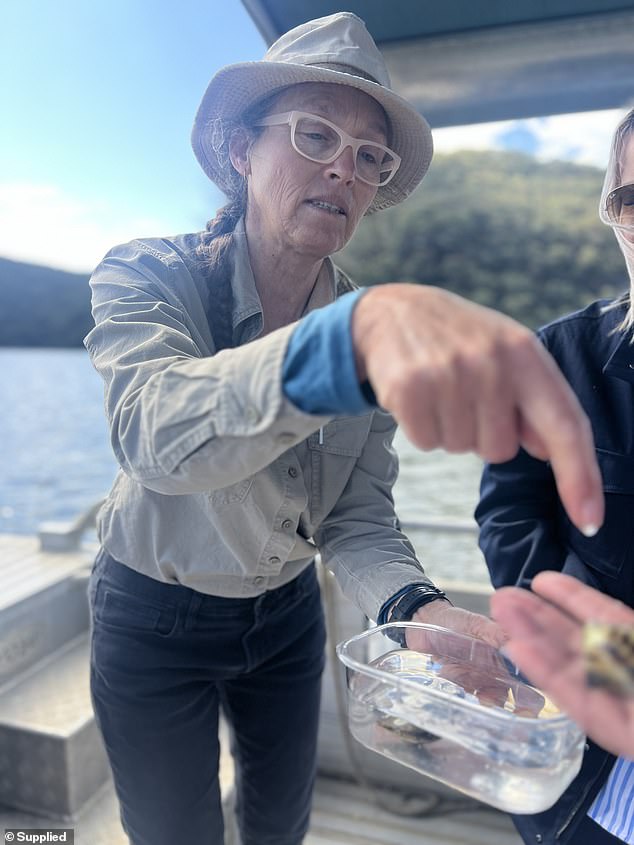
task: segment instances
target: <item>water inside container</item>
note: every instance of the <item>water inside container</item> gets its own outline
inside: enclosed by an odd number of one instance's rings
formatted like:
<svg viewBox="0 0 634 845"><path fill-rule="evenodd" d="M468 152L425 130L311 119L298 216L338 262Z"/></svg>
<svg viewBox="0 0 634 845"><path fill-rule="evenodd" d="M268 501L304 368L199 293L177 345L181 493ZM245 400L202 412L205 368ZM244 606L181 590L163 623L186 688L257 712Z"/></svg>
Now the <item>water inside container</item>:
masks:
<svg viewBox="0 0 634 845"><path fill-rule="evenodd" d="M545 694L529 684L502 662L501 658L495 658L489 665L479 666L439 654L423 653L405 648L391 651L372 661L369 665L420 687L487 707L496 708L528 718L550 718L558 715L562 712ZM411 696L415 696L415 691L411 689Z"/></svg>
<svg viewBox="0 0 634 845"><path fill-rule="evenodd" d="M539 729L561 713L555 704L541 692L508 673L502 665L497 672L447 658L443 655L394 649L368 664L386 676L359 675L350 679L350 724L357 739L381 754L432 776L469 794L512 812L536 812L551 803L570 781L579 758L566 733ZM502 714L502 725L496 720L495 713Z"/></svg>
<svg viewBox="0 0 634 845"><path fill-rule="evenodd" d="M583 752L584 735L546 695L528 683L499 651L483 641L433 626L401 622L397 625L379 626L338 645L338 655L347 667L349 725L354 736L365 746L389 758L507 812L534 813L550 807L578 772ZM400 641L405 631L410 649L395 648L395 639Z"/></svg>
<svg viewBox="0 0 634 845"><path fill-rule="evenodd" d="M477 666L437 654L400 649L391 651L370 662L370 666L393 678L395 683L369 676L361 676L352 680L350 692L368 712L372 711L379 726L410 742L428 742L443 737L487 758L524 766L549 765L551 756L557 753L560 740L559 733L539 730L536 720L548 720L561 714L555 704L541 692L508 672L504 666ZM500 723L493 721L495 712L519 717L518 722Z"/></svg>

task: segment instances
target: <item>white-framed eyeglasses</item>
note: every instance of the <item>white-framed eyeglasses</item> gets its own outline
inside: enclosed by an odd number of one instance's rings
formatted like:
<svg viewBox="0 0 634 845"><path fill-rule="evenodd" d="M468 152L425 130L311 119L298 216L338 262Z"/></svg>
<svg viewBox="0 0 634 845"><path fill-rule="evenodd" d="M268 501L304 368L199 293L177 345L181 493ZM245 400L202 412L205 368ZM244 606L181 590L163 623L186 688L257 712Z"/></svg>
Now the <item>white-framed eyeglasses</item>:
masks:
<svg viewBox="0 0 634 845"><path fill-rule="evenodd" d="M634 229L634 183L630 183L619 186L613 190L607 195L604 210L604 218L607 223L613 226L630 230Z"/></svg>
<svg viewBox="0 0 634 845"><path fill-rule="evenodd" d="M288 112L269 115L259 120L255 125L259 126L290 125L291 143L297 153L312 161L325 164L335 161L346 147L351 147L354 156L356 175L364 182L376 187L385 186L393 177L401 164L401 159L392 149L371 140L355 138L325 118L301 111L294 110Z"/></svg>

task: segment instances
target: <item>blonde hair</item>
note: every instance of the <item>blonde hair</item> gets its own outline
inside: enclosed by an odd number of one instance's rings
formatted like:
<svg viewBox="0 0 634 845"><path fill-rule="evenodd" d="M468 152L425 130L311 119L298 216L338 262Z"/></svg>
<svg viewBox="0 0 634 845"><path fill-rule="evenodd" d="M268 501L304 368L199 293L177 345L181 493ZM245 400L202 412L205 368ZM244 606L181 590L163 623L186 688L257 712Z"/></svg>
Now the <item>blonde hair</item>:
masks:
<svg viewBox="0 0 634 845"><path fill-rule="evenodd" d="M634 107L624 117L616 128L612 144L612 153L616 169L615 176L618 184L622 183L622 173L627 143L630 137L634 132Z"/></svg>
<svg viewBox="0 0 634 845"><path fill-rule="evenodd" d="M618 124L614 133L600 201L600 216L603 222L612 226L616 238L624 257L630 280L629 291L607 307L612 308L627 303L627 311L622 321L618 325L615 331L632 332L631 342L634 342L634 243L626 238L623 231L611 223L606 213L607 199L610 193L616 188L623 184L622 178L625 159L629 142L634 136L634 108L631 108Z"/></svg>

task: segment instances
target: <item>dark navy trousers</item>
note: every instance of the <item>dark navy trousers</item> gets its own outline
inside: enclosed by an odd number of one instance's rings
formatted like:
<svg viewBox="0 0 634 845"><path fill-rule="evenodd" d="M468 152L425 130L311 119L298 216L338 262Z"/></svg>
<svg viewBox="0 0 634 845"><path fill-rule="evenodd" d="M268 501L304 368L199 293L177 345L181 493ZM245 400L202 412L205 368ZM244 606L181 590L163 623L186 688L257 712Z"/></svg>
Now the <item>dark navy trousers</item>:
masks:
<svg viewBox="0 0 634 845"><path fill-rule="evenodd" d="M219 706L230 722L236 770L236 814L243 845L300 845L307 830L315 772L321 677L324 663L325 630L319 587L313 565L289 584L255 598L231 599L206 595L182 586L162 583L140 574L100 552L90 580L92 619L91 688L93 704L113 773L124 827L132 845L222 845L224 832L218 774L219 753L218 730Z"/></svg>

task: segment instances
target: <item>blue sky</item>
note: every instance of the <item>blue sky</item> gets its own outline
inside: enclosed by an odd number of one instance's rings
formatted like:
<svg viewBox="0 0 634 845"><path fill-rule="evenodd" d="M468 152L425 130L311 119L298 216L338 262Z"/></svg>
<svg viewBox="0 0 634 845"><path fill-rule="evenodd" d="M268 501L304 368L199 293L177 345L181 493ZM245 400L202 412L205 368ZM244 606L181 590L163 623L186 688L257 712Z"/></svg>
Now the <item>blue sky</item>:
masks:
<svg viewBox="0 0 634 845"><path fill-rule="evenodd" d="M0 33L0 163L0 218L5 234L0 237L0 255L28 260L29 254L76 269L87 269L114 240L200 228L222 198L200 169L188 143L194 113L210 78L223 64L260 59L267 46L239 0L27 0L4 3ZM67 236L60 251L53 242L62 222L75 229L77 240ZM22 234L9 240L7 229L14 229L16 214L24 225ZM102 247L98 246L101 231L106 235ZM94 242L98 254L90 253Z"/></svg>
<svg viewBox="0 0 634 845"><path fill-rule="evenodd" d="M90 271L110 245L138 236L169 234L201 228L223 199L201 171L188 144L194 113L210 78L224 64L260 59L267 46L239 0L24 0L4 4L0 39L0 256L81 271ZM614 112L440 130L434 134L438 151L527 144L542 157L561 157L605 165L609 136L619 115Z"/></svg>

